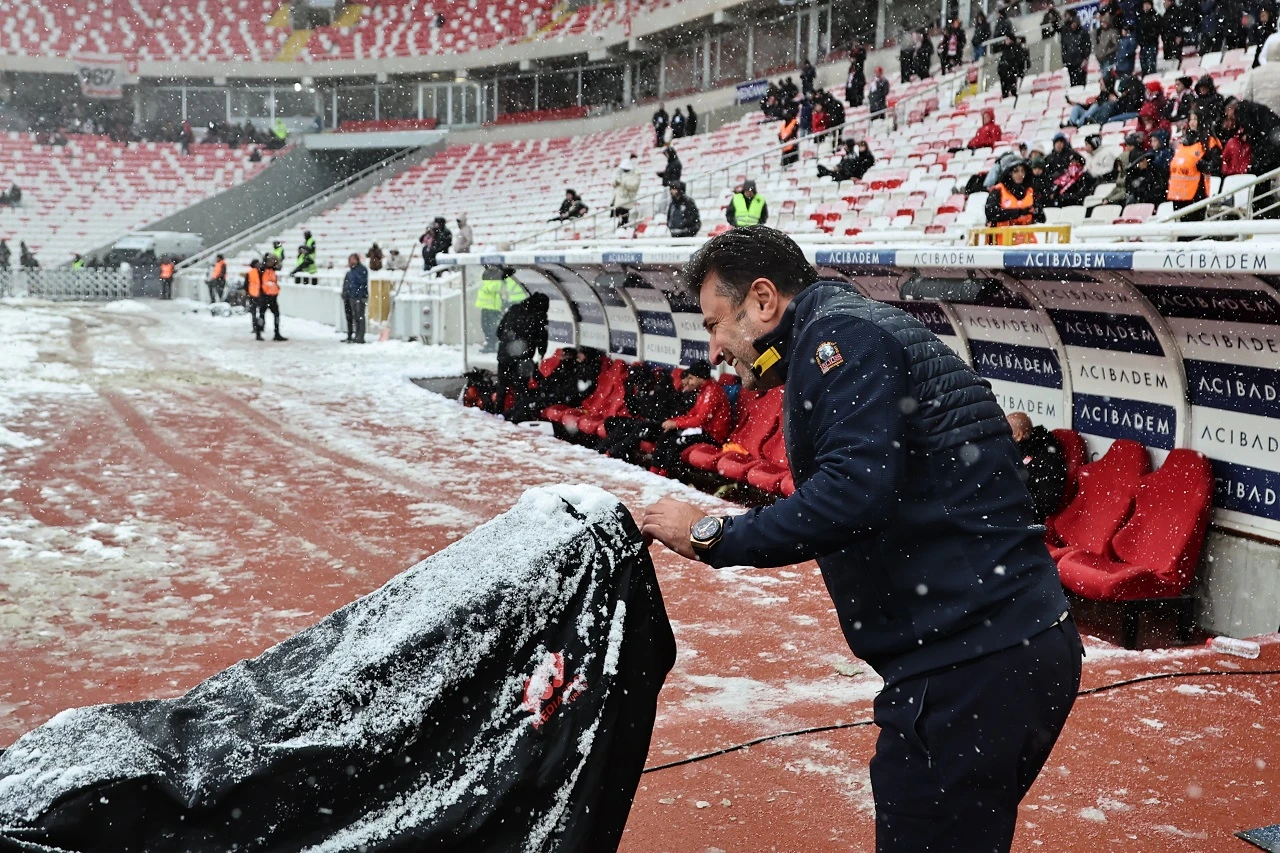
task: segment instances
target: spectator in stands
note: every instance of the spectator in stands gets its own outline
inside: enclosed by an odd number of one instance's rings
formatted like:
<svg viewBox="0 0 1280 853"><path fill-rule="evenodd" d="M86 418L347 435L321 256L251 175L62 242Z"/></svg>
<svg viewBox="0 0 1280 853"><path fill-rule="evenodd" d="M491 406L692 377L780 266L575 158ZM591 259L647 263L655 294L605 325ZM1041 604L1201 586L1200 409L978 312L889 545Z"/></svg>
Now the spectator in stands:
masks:
<svg viewBox="0 0 1280 853"><path fill-rule="evenodd" d="M1154 102L1149 101L1144 103L1139 111L1139 119L1138 130L1150 140L1150 135L1158 130L1170 130L1170 122L1162 115Z"/></svg>
<svg viewBox="0 0 1280 853"><path fill-rule="evenodd" d="M1056 207L1065 207L1079 205L1095 190L1097 182L1093 175L1089 173L1087 161L1081 153L1073 150L1066 167L1062 173L1053 179L1051 193L1052 205Z"/></svg>
<svg viewBox="0 0 1280 853"><path fill-rule="evenodd" d="M812 131L813 100L812 93L805 93L802 98L798 106L798 132L800 136L808 136Z"/></svg>
<svg viewBox="0 0 1280 853"><path fill-rule="evenodd" d="M693 106L690 104L686 106L686 119L685 136L690 137L695 135L697 131L697 125L698 117L694 110Z"/></svg>
<svg viewBox="0 0 1280 853"><path fill-rule="evenodd" d="M899 54L900 80L905 85L911 82L915 70L916 52L920 45L920 33L915 31L903 32Z"/></svg>
<svg viewBox="0 0 1280 853"><path fill-rule="evenodd" d="M448 228L444 216L435 217L432 225L419 239L422 248L424 263L424 272L429 271L437 265L437 255L448 252L452 244L453 235Z"/></svg>
<svg viewBox="0 0 1280 853"><path fill-rule="evenodd" d="M1221 174L1221 144L1209 131L1201 105L1197 105L1190 117L1180 145L1176 149L1170 166L1167 197L1176 211L1208 197L1210 185L1209 176ZM1201 221L1206 217L1203 210L1183 216L1183 221Z"/></svg>
<svg viewBox="0 0 1280 853"><path fill-rule="evenodd" d="M498 379L501 389L511 389L516 386L526 386L536 369L535 358L540 359L545 355L548 343L547 334L549 299L546 294L535 292L526 299L511 307L502 318L497 330L498 346Z"/></svg>
<svg viewBox="0 0 1280 853"><path fill-rule="evenodd" d="M997 6L997 15L992 37L999 40L992 48L993 53L1002 54L1007 47L1011 38L1016 42L1018 37L1013 24L1009 17L1009 11L1007 6L1002 3Z"/></svg>
<svg viewBox="0 0 1280 853"><path fill-rule="evenodd" d="M977 62L985 56L987 48L985 43L992 37L991 27L985 14L980 9L975 12L973 19L973 45L972 49L973 61Z"/></svg>
<svg viewBox="0 0 1280 853"><path fill-rule="evenodd" d="M845 141L843 155L834 170L821 164L817 166L817 177L830 177L837 183L853 179L861 179L876 161L865 140L857 143L850 139Z"/></svg>
<svg viewBox="0 0 1280 853"><path fill-rule="evenodd" d="M217 254L216 259L207 282L211 303L221 301L224 295L226 283L227 262L222 254Z"/></svg>
<svg viewBox="0 0 1280 853"><path fill-rule="evenodd" d="M781 152L781 165L785 170L799 161L799 144L798 111L793 109L789 111L778 131L778 142L783 145Z"/></svg>
<svg viewBox="0 0 1280 853"><path fill-rule="evenodd" d="M619 227L628 226L631 209L635 206L642 179L630 161L622 164L613 182L613 194L611 202L611 214L616 220Z"/></svg>
<svg viewBox="0 0 1280 853"><path fill-rule="evenodd" d="M1191 114L1199 113L1199 120L1202 131L1207 132L1218 125L1224 112L1225 99L1218 91L1211 75L1205 74L1196 83L1194 88L1195 96L1195 108Z"/></svg>
<svg viewBox="0 0 1280 853"><path fill-rule="evenodd" d="M1133 133L1127 135L1124 141L1121 152L1116 158L1114 164L1114 173L1111 177L1115 185L1110 193L1102 200L1102 204L1123 204L1127 194L1126 181L1130 167L1144 151L1144 141L1139 134Z"/></svg>
<svg viewBox="0 0 1280 853"><path fill-rule="evenodd" d="M1072 148L1068 137L1060 132L1054 136L1051 151L1045 156L1046 170L1052 179L1055 179L1065 172L1067 167L1075 156L1075 152Z"/></svg>
<svg viewBox="0 0 1280 853"><path fill-rule="evenodd" d="M1258 6L1257 16L1254 26L1249 30L1248 44L1255 47L1254 56L1251 67L1256 68L1260 66L1265 44L1268 38L1276 33L1276 24L1272 7L1263 3Z"/></svg>
<svg viewBox="0 0 1280 853"><path fill-rule="evenodd" d="M1237 129L1227 139L1223 146L1221 171L1223 176L1249 174L1252 158L1252 147L1242 129Z"/></svg>
<svg viewBox="0 0 1280 853"><path fill-rule="evenodd" d="M846 78L845 89L845 99L851 107L856 108L862 106L866 89L865 66L867 51L865 44L860 43L853 46L850 54L851 59Z"/></svg>
<svg viewBox="0 0 1280 853"><path fill-rule="evenodd" d="M1156 162L1167 173L1172 161L1173 151L1170 145L1171 136L1169 130L1156 130L1149 139L1150 151L1156 155Z"/></svg>
<svg viewBox="0 0 1280 853"><path fill-rule="evenodd" d="M661 148L666 142L665 136L669 123L669 119L663 103L660 103L657 110L652 117L651 122L654 129L655 139L654 148Z"/></svg>
<svg viewBox="0 0 1280 853"><path fill-rule="evenodd" d="M887 102L890 90L889 81L883 76L883 67L876 67L868 97L868 104L871 121L884 119L887 108Z"/></svg>
<svg viewBox="0 0 1280 853"><path fill-rule="evenodd" d="M670 120L671 140L682 139L685 136L686 120L681 108L677 106Z"/></svg>
<svg viewBox="0 0 1280 853"><path fill-rule="evenodd" d="M1070 86L1081 87L1086 86L1087 66L1092 50L1089 33L1082 26L1077 15L1069 11L1066 17L1066 22L1060 37L1063 63L1068 73Z"/></svg>
<svg viewBox="0 0 1280 853"><path fill-rule="evenodd" d="M1280 112L1280 38L1268 40L1263 49L1263 62L1248 73L1245 79L1242 91L1242 98L1265 106L1273 111ZM1180 82L1185 79L1190 87L1190 78L1180 78Z"/></svg>
<svg viewBox="0 0 1280 853"><path fill-rule="evenodd" d="M1221 48L1225 29L1226 7L1226 0L1199 0L1200 17L1199 52L1202 56Z"/></svg>
<svg viewBox="0 0 1280 853"><path fill-rule="evenodd" d="M409 258L401 254L398 249L390 249L387 259L387 269L393 271L407 271L409 267Z"/></svg>
<svg viewBox="0 0 1280 853"><path fill-rule="evenodd" d="M723 386L711 378L711 364L704 359L694 362L681 378L682 391L696 395L692 407L683 415L663 421L661 425L664 435L659 439L654 454L655 467L668 474L679 469L681 456L688 447L700 443L722 444L728 437L732 426L731 406Z"/></svg>
<svg viewBox="0 0 1280 853"><path fill-rule="evenodd" d="M1065 492L1067 477L1066 459L1062 446L1050 431L1041 426L1033 426L1030 418L1025 412L1012 412L1007 417L1020 457L1026 483L1033 499L1037 518L1041 523L1051 514L1058 510Z"/></svg>
<svg viewBox="0 0 1280 853"><path fill-rule="evenodd" d="M963 53L966 42L966 35L961 20L954 17L942 35L939 48L940 66L940 73L944 75L957 68L963 64Z"/></svg>
<svg viewBox="0 0 1280 853"><path fill-rule="evenodd" d="M984 108L981 112L982 123L966 146L970 150L975 150L983 148L995 148L1003 138L1003 131L996 122L994 109Z"/></svg>
<svg viewBox="0 0 1280 853"><path fill-rule="evenodd" d="M558 216L554 217L549 221L563 222L583 217L587 214L588 208L576 191L572 189L566 189L564 198L560 207Z"/></svg>
<svg viewBox="0 0 1280 853"><path fill-rule="evenodd" d="M194 142L194 133L189 122L190 121L184 120L182 126L179 137L180 148L183 155L192 155L191 147Z"/></svg>
<svg viewBox="0 0 1280 853"><path fill-rule="evenodd" d="M1163 24L1159 15L1155 10L1153 0L1143 0L1142 8L1138 15L1134 31L1135 40L1138 47L1141 72L1143 76L1154 74L1159 53L1159 42Z"/></svg>
<svg viewBox="0 0 1280 853"><path fill-rule="evenodd" d="M474 237L472 228L469 224L465 213L458 216L456 220L456 232L452 247L453 253L467 253L472 250Z"/></svg>
<svg viewBox="0 0 1280 853"><path fill-rule="evenodd" d="M843 103L830 92L820 89L816 97L816 102L822 105L825 118L825 125L826 129L838 128L846 122L846 115ZM829 135L831 139L833 152L839 146L840 134L834 133Z"/></svg>
<svg viewBox="0 0 1280 853"><path fill-rule="evenodd" d="M366 253L366 257L368 261L368 272L378 272L383 269L384 261L384 255L383 251L376 241L375 241Z"/></svg>
<svg viewBox="0 0 1280 853"><path fill-rule="evenodd" d="M986 174L982 182L982 188L987 191L991 191L1000 180L1008 169L1015 163L1020 161L1025 162L1029 154L1029 147L1027 141L1023 140L1013 145L1010 150L1003 154Z"/></svg>
<svg viewBox="0 0 1280 853"><path fill-rule="evenodd" d="M0 206L16 207L21 203L22 197L22 191L16 183L13 183L7 191L0 192Z"/></svg>
<svg viewBox="0 0 1280 853"><path fill-rule="evenodd" d="M680 182L682 173L682 164L674 148L669 147L665 148L666 164L664 170L657 173L663 187L668 188Z"/></svg>
<svg viewBox="0 0 1280 853"><path fill-rule="evenodd" d="M991 191L986 201L985 212L988 227L995 227L1015 225L1028 225L1044 221L1041 203L1030 183L1028 164L1023 159L1010 164L1004 177Z"/></svg>
<svg viewBox="0 0 1280 853"><path fill-rule="evenodd" d="M1027 180L1041 208L1055 206L1053 195L1053 183L1051 175L1047 172L1046 157L1037 150L1028 160L1027 166L1029 173Z"/></svg>
<svg viewBox="0 0 1280 853"><path fill-rule="evenodd" d="M345 274L341 292L347 326L347 336L344 343L365 344L366 311L369 294L369 269L365 267L357 253L352 253L348 260L348 270ZM382 255L379 249L379 260Z"/></svg>
<svg viewBox="0 0 1280 853"><path fill-rule="evenodd" d="M758 194L755 180L744 180L740 191L735 193L726 209L727 222L734 227L749 227L767 223L768 217L768 209L767 202L763 196Z"/></svg>
<svg viewBox="0 0 1280 853"><path fill-rule="evenodd" d="M7 239L0 237L0 270L7 270L10 268L11 254L11 250L7 244Z"/></svg>
<svg viewBox="0 0 1280 853"><path fill-rule="evenodd" d="M1154 151L1147 151L1140 154L1127 171L1125 182L1125 204L1149 203L1157 206L1166 200L1169 178L1169 171L1160 165L1158 153Z"/></svg>
<svg viewBox="0 0 1280 853"><path fill-rule="evenodd" d="M803 60L800 72L801 88L801 93L806 94L813 93L815 88L816 70L808 58Z"/></svg>
<svg viewBox="0 0 1280 853"><path fill-rule="evenodd" d="M914 71L918 79L923 80L930 78L932 61L935 54L935 48L926 28L921 28L918 32L919 39L914 58Z"/></svg>
<svg viewBox="0 0 1280 853"><path fill-rule="evenodd" d="M701 229L702 225L697 207L693 200L685 194L685 186L683 182L678 182L669 188L671 200L667 213L668 231L672 237L687 237L696 236Z"/></svg>
<svg viewBox="0 0 1280 853"><path fill-rule="evenodd" d="M1162 38L1165 60L1181 62L1185 45L1190 44L1194 46L1199 23L1199 13L1197 5L1193 0L1175 0L1167 5L1162 20Z"/></svg>
<svg viewBox="0 0 1280 853"><path fill-rule="evenodd" d="M822 96L824 93L820 90L812 96L813 105L810 123L811 125L810 129L812 134L819 135L825 132L829 127L829 117L826 110L826 100Z"/></svg>
<svg viewBox="0 0 1280 853"><path fill-rule="evenodd" d="M1248 43L1248 33L1246 23L1249 19L1251 8L1243 2L1228 2L1224 10L1223 21L1223 44L1225 50L1232 50L1246 47Z"/></svg>
<svg viewBox="0 0 1280 853"><path fill-rule="evenodd" d="M1243 139L1251 148L1249 172L1255 175L1261 175L1280 167L1280 117L1270 108L1262 104L1249 101L1242 101L1237 104L1240 130ZM1272 200L1264 195L1270 186L1269 182L1255 187L1254 196L1262 209L1271 204ZM1255 218L1276 218L1276 212L1260 210L1255 212Z"/></svg>
<svg viewBox="0 0 1280 853"><path fill-rule="evenodd" d="M779 84L782 102L784 106L792 104L798 100L800 95L799 88L790 77L786 77Z"/></svg>
<svg viewBox="0 0 1280 853"><path fill-rule="evenodd" d="M1042 17L1040 29L1042 41L1049 42L1053 37L1061 32L1063 25L1063 20L1061 14L1056 7L1049 5Z"/></svg>
<svg viewBox="0 0 1280 853"><path fill-rule="evenodd" d="M1099 16L1100 24L1094 36L1094 54L1098 59L1101 73L1104 78L1108 77L1114 68L1119 42L1119 34L1112 15L1104 14Z"/></svg>
<svg viewBox="0 0 1280 853"><path fill-rule="evenodd" d="M260 150L256 145L251 150L247 160L252 163L258 163L262 161L262 154Z"/></svg>
<svg viewBox="0 0 1280 853"><path fill-rule="evenodd" d="M1003 45L997 70L1001 85L1001 98L1016 97L1018 86L1029 65L1029 56L1019 37L1012 35L1008 35Z"/></svg>

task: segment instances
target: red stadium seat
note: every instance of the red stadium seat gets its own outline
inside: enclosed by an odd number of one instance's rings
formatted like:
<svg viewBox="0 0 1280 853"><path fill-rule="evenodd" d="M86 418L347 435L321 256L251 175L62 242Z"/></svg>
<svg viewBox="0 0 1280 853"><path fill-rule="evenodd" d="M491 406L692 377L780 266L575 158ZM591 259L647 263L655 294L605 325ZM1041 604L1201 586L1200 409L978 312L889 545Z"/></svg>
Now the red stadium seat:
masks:
<svg viewBox="0 0 1280 853"><path fill-rule="evenodd" d="M765 412L767 396L743 389L739 395L737 406L737 422L726 443L744 448L751 455L756 455L767 437L770 426L776 423L776 417L772 418ZM696 469L710 472L716 470L717 463L724 452L721 447L713 444L704 443L695 445L685 450L682 456L683 461Z"/></svg>
<svg viewBox="0 0 1280 853"><path fill-rule="evenodd" d="M621 361L615 361L611 367L612 380L608 386L608 391L600 400L596 407L589 409L577 416L571 414L562 419L562 425L571 432L575 429L583 437L599 437L606 419L622 415L625 411L625 393L628 365Z"/></svg>
<svg viewBox="0 0 1280 853"><path fill-rule="evenodd" d="M790 473L786 456L785 435L780 427L765 443L762 450L762 460L748 471L746 479L748 484L767 493L779 494L784 477Z"/></svg>
<svg viewBox="0 0 1280 853"><path fill-rule="evenodd" d="M722 454L716 464L716 471L724 478L738 482L746 482L749 472L764 461L766 454L764 449L774 437L781 435L780 421L781 415L781 388L766 393L761 404L752 415L761 422L753 437L763 431L767 437L760 444L758 448L750 445L742 445L748 449L747 453L732 451Z"/></svg>
<svg viewBox="0 0 1280 853"><path fill-rule="evenodd" d="M1056 429L1051 432L1062 447L1066 464L1066 470L1067 478L1066 485L1058 510L1064 509L1074 497L1077 491L1079 470L1088 462L1088 456L1087 447L1082 437L1072 429Z"/></svg>
<svg viewBox="0 0 1280 853"><path fill-rule="evenodd" d="M542 413L546 419L560 424L572 433L577 431L579 418L588 414L596 414L603 410L616 387L621 385L625 379L626 371L626 363L618 361L609 361L601 369L596 387L579 408L565 407L553 412L557 407L550 407Z"/></svg>
<svg viewBox="0 0 1280 853"><path fill-rule="evenodd" d="M1129 515L1140 477L1150 471L1150 461L1146 448L1134 441L1121 439L1115 441L1102 458L1079 469L1077 495L1066 508L1051 518L1050 533L1052 537L1050 549L1055 559L1070 550L1081 550L1096 554L1104 554L1112 537Z"/></svg>

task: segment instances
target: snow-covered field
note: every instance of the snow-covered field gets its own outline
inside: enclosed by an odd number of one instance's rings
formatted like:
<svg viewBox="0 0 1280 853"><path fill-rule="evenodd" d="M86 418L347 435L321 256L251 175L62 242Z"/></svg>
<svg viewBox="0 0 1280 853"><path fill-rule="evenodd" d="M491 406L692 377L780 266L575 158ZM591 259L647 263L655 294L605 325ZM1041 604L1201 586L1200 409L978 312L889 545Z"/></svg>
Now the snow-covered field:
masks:
<svg viewBox="0 0 1280 853"><path fill-rule="evenodd" d="M0 744L69 706L177 694L210 674L296 632L508 508L530 486L583 482L607 488L634 510L671 493L725 512L733 508L677 483L460 406L411 384L410 378L458 375L460 352L399 341L345 346L333 328L286 318L287 343L255 342L246 316L214 317L195 303L121 302L103 306L0 301ZM1272 808L1280 757L1271 708L1280 697L1274 679L1207 677L1136 685L1081 699L1062 742L1026 805L1018 849L1235 850L1229 830L1280 820ZM713 571L655 549L654 556L680 652L663 692L650 760L653 765L800 728L867 719L881 681L845 647L816 566ZM873 826L867 765L876 731L870 726L778 740L643 778L624 848L633 851L867 849ZM1280 651L1270 643L1258 663L1224 659L1201 648L1132 652L1090 639L1085 684L1105 684L1145 674L1276 666Z"/></svg>

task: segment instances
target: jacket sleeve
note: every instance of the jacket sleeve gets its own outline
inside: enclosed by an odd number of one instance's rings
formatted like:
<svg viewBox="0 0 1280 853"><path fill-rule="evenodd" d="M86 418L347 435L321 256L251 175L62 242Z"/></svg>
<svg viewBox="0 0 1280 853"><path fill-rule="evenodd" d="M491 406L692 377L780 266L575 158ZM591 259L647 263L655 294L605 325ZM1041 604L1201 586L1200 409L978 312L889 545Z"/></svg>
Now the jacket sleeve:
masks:
<svg viewBox="0 0 1280 853"><path fill-rule="evenodd" d="M993 184L986 200L985 207L985 216L988 223L1001 223L1004 212L1000 205L1000 197Z"/></svg>
<svg viewBox="0 0 1280 853"><path fill-rule="evenodd" d="M788 398L812 405L808 430L812 444L811 476L789 497L727 520L722 540L704 555L706 562L717 567L738 565L773 567L823 556L847 547L855 538L883 529L893 520L905 460L903 403L909 395L904 349L887 332L863 320L849 317L832 317L816 323L799 335L788 375ZM822 373L814 354L822 343L835 342L843 362Z"/></svg>
<svg viewBox="0 0 1280 853"><path fill-rule="evenodd" d="M733 198L732 198L726 208L726 221L731 225L736 227L737 225Z"/></svg>
<svg viewBox="0 0 1280 853"><path fill-rule="evenodd" d="M702 225L699 212L696 205L690 197L689 202L689 207L692 219L691 223L687 223L692 235L696 235L701 229Z"/></svg>
<svg viewBox="0 0 1280 853"><path fill-rule="evenodd" d="M712 400L710 392L703 387L696 396L694 404L686 414L671 419L678 429L703 428L712 411Z"/></svg>
<svg viewBox="0 0 1280 853"><path fill-rule="evenodd" d="M764 202L761 210L761 214L759 224L766 224L768 220L768 216L769 214L767 201Z"/></svg>

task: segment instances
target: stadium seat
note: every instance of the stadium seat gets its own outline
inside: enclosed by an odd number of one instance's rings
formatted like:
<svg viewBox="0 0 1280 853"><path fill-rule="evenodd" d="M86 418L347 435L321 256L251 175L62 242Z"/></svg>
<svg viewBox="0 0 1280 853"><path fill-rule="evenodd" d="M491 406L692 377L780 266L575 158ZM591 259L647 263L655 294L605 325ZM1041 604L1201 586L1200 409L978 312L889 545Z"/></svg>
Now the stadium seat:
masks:
<svg viewBox="0 0 1280 853"><path fill-rule="evenodd" d="M1140 477L1150 471L1150 461L1146 448L1134 441L1120 439L1115 441L1101 459L1079 469L1077 494L1065 509L1048 520L1050 551L1055 559L1071 550L1080 550L1103 555L1112 537L1129 515Z"/></svg>
<svg viewBox="0 0 1280 853"><path fill-rule="evenodd" d="M748 473L767 458L764 447L773 439L782 434L780 420L782 413L781 409L782 389L778 388L766 393L752 416L760 422L755 434L762 432L768 437L757 447L753 444L744 444L745 453L732 450L724 452L717 461L716 470L722 477L735 482L746 482ZM785 457L785 445L782 452Z"/></svg>
<svg viewBox="0 0 1280 853"><path fill-rule="evenodd" d="M739 448L748 456L758 456L764 441L777 421L776 416L771 418L767 413L767 395L744 389L739 393L735 426L724 447ZM703 443L687 448L682 455L682 460L696 470L715 472L717 463L726 450L714 444Z"/></svg>
<svg viewBox="0 0 1280 853"><path fill-rule="evenodd" d="M1198 564L1211 510L1214 476L1208 459L1197 451L1175 448L1157 471L1142 476L1136 496L1133 517L1111 537L1110 553L1092 553L1084 549L1073 549L1059 558L1059 571L1064 587L1087 599L1133 603L1182 597L1191 584ZM1141 606L1126 607L1125 646L1135 644ZM1194 614L1190 597L1180 602L1180 635L1187 641Z"/></svg>
<svg viewBox="0 0 1280 853"><path fill-rule="evenodd" d="M1075 496L1077 491L1079 471L1088 461L1088 454L1087 447L1082 437L1072 429L1056 429L1051 432L1062 448L1066 465L1066 483L1059 509L1065 508Z"/></svg>
<svg viewBox="0 0 1280 853"><path fill-rule="evenodd" d="M763 446L761 460L747 471L746 483L768 494L779 494L784 477L789 476L790 472L786 456L785 435L784 430L779 427Z"/></svg>

